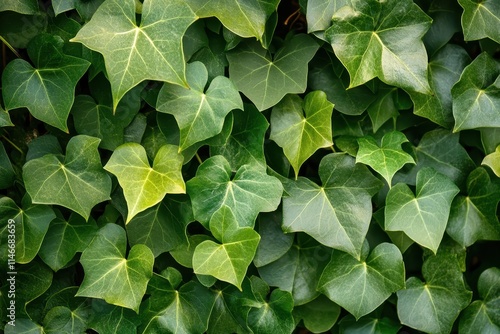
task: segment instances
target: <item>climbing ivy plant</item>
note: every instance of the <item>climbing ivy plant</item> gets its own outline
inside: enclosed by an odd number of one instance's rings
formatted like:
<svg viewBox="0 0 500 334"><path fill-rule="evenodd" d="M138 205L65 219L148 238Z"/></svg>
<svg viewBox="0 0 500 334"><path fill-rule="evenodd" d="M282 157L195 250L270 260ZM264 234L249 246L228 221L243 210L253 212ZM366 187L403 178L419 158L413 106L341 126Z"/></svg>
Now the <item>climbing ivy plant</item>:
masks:
<svg viewBox="0 0 500 334"><path fill-rule="evenodd" d="M4 0L0 2L1 76L0 117L0 319L4 333L382 333L500 333L500 222L500 7L497 0L122 0Z"/></svg>

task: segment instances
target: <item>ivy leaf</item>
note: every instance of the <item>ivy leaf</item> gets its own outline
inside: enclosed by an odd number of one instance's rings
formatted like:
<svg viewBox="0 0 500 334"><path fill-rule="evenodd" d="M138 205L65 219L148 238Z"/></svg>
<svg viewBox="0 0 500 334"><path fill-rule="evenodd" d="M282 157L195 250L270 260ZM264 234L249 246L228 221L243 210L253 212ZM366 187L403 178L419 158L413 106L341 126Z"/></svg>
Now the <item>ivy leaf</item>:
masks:
<svg viewBox="0 0 500 334"><path fill-rule="evenodd" d="M236 321L231 314L231 311L228 306L226 302L224 293L217 293L213 309L212 310L210 316L207 333L209 334L230 333L238 333L242 330L240 325Z"/></svg>
<svg viewBox="0 0 500 334"><path fill-rule="evenodd" d="M363 251L363 257L358 261L350 255L342 252L333 252L330 262L323 272L318 284L318 290L323 293L330 299L344 308L358 319L374 310L386 300L392 293L404 288L405 270L401 253L395 245L388 243L383 243L376 246L368 256L368 246Z"/></svg>
<svg viewBox="0 0 500 334"><path fill-rule="evenodd" d="M321 333L326 332L331 329L336 322L342 309L323 295L319 295L321 296L306 304L298 306L294 306L293 314L296 321L298 320L302 320L306 328L313 333Z"/></svg>
<svg viewBox="0 0 500 334"><path fill-rule="evenodd" d="M228 282L236 286L240 289L248 267L251 263L254 257L260 238L259 234L250 227L239 228L238 223L231 209L224 205L212 215L209 226L215 238L222 243L218 244L210 240L205 241L199 244L196 248L193 255L193 269L196 274L210 275L220 280Z"/></svg>
<svg viewBox="0 0 500 334"><path fill-rule="evenodd" d="M136 245L131 248L127 259L125 255L127 240L125 230L116 224L107 224L98 231L94 239L81 255L80 261L85 271L85 275L76 296L104 299L107 303L131 309L138 313L140 303L146 291L147 284L152 275L154 256L149 248L144 245Z"/></svg>
<svg viewBox="0 0 500 334"><path fill-rule="evenodd" d="M99 333L111 333L115 334L122 333L132 333L136 332L139 321L137 314L131 310L117 306L108 304L100 299L94 299L92 302L92 316L89 320L88 327L93 329Z"/></svg>
<svg viewBox="0 0 500 334"><path fill-rule="evenodd" d="M104 2L95 13L92 18L78 33L71 41L81 43L90 49L99 52L104 56L107 74L111 84L114 110L125 93L144 80L151 80L164 81L180 85L187 86L185 75L185 64L182 46L182 37L189 26L195 21L196 17L185 1L177 0L162 0L158 1L148 0L143 2L141 21L139 26L136 22L135 1L131 0L122 1L118 0L110 0ZM166 36L165 31L170 32Z"/></svg>
<svg viewBox="0 0 500 334"><path fill-rule="evenodd" d="M500 187L498 183L493 183L488 174L484 168L478 168L471 173L467 180L467 196L459 195L453 201L446 231L454 240L464 247L469 247L478 240L500 240L500 224L496 213L496 209L500 200Z"/></svg>
<svg viewBox="0 0 500 334"><path fill-rule="evenodd" d="M488 37L500 44L500 6L493 0L484 0L479 2L470 0L458 0L459 4L464 10L461 21L462 23L465 41L478 40Z"/></svg>
<svg viewBox="0 0 500 334"><path fill-rule="evenodd" d="M492 267L482 272L478 281L478 287L479 295L482 300L477 300L473 302L465 309L460 317L459 328L460 333L468 334L479 333L496 333L500 332L500 307L499 303L500 299L500 268Z"/></svg>
<svg viewBox="0 0 500 334"><path fill-rule="evenodd" d="M277 105L273 108L271 116L271 130L270 139L274 140L283 150L291 165L294 169L296 178L297 178L301 165L316 151L322 147L327 147L333 145L332 139L331 118L334 105L328 101L325 93L321 91L315 91L306 95L303 101L298 95L288 95Z"/></svg>
<svg viewBox="0 0 500 334"><path fill-rule="evenodd" d="M179 146L181 151L196 143L214 136L221 132L226 115L233 109L243 109L243 104L240 96L237 90L233 84L228 78L221 76L214 78L206 91L204 90L208 80L208 73L204 64L200 62L195 62L187 65L187 81L190 87L190 89L165 83L159 93L156 107L158 111L172 114L175 118L180 129L180 137Z"/></svg>
<svg viewBox="0 0 500 334"><path fill-rule="evenodd" d="M14 125L11 120L10 117L9 113L0 105L0 127L14 126Z"/></svg>
<svg viewBox="0 0 500 334"><path fill-rule="evenodd" d="M226 205L231 209L240 227L252 227L259 212L270 212L276 210L280 202L283 189L280 181L276 178L265 174L261 169L249 165L245 165L239 168L233 178L231 178L231 168L227 160L221 156L215 156L208 159L199 166L195 177L186 183L189 196L191 197L195 219L199 221L207 227L210 220L215 211Z"/></svg>
<svg viewBox="0 0 500 334"><path fill-rule="evenodd" d="M381 188L381 182L371 174L364 165L356 164L354 159L346 154L332 153L323 158L319 166L319 174L323 183L321 187L308 179L300 177L295 181L285 184L285 190L288 195L283 198L283 231L288 232L305 232L324 245L347 252L355 257L359 258L363 242L367 232L371 218L372 208L371 197Z"/></svg>
<svg viewBox="0 0 500 334"><path fill-rule="evenodd" d="M32 15L39 13L39 9L38 2L35 0L19 0L17 1L6 1L1 3L0 6L0 12L3 11L13 11L21 14Z"/></svg>
<svg viewBox="0 0 500 334"><path fill-rule="evenodd" d="M5 189L11 186L13 182L15 177L15 173L8 155L3 144L4 143L0 143L0 189Z"/></svg>
<svg viewBox="0 0 500 334"><path fill-rule="evenodd" d="M499 177L500 177L500 146L499 144L494 152L491 153L484 157L484 158L481 164L490 167L493 172Z"/></svg>
<svg viewBox="0 0 500 334"><path fill-rule="evenodd" d="M292 313L293 305L293 299L289 292L286 292L279 289L276 289L271 292L268 302L263 302L261 307L255 307L250 310L248 314L248 320L249 326L253 332L257 334L276 333L289 333L293 331L295 325L293 319Z"/></svg>
<svg viewBox="0 0 500 334"><path fill-rule="evenodd" d="M402 132L394 131L385 134L381 140L380 146L378 145L374 138L370 136L366 136L358 139L359 147L356 157L356 163L363 163L370 166L376 171L383 176L387 182L391 187L392 176L407 163L415 163L412 157L401 148L402 143L408 142L406 137Z"/></svg>
<svg viewBox="0 0 500 334"><path fill-rule="evenodd" d="M87 326L85 316L87 314L79 314L75 312L67 307L63 306L56 306L48 311L43 320L44 325L43 329L45 333L78 333L85 332Z"/></svg>
<svg viewBox="0 0 500 334"><path fill-rule="evenodd" d="M373 317L369 315L358 320L352 316L346 315L339 323L340 333L344 333L383 334L398 334L402 326L391 318L386 317L380 318Z"/></svg>
<svg viewBox="0 0 500 334"><path fill-rule="evenodd" d="M400 115L398 105L397 107L398 88L392 86L388 86L384 84L380 84L375 101L369 105L367 111L371 121L373 129L373 133L375 133L391 118L395 120Z"/></svg>
<svg viewBox="0 0 500 334"><path fill-rule="evenodd" d="M447 177L429 167L420 170L417 175L417 187L415 196L407 184L399 183L390 189L386 199L385 216L385 229L391 231L403 231L406 235L419 244L429 249L436 253L446 228L453 198L458 194L459 190L457 186Z"/></svg>
<svg viewBox="0 0 500 334"><path fill-rule="evenodd" d="M422 267L422 273L426 283L422 282L418 277L410 277L406 282L406 288L397 292L397 308L398 316L402 324L424 332L441 334L450 333L454 322L461 310L465 308L469 303L473 294L466 289L462 273L456 261L456 257L450 254L444 254L436 256L431 256L424 263ZM414 311L419 309L419 313Z"/></svg>
<svg viewBox="0 0 500 334"><path fill-rule="evenodd" d="M23 59L16 59L8 63L2 75L2 92L6 110L26 107L34 117L63 131L68 132L67 120L74 98L76 84L89 67L90 63L83 59L65 55L62 50L63 40L59 37L41 33L28 44L28 54L35 67Z"/></svg>
<svg viewBox="0 0 500 334"><path fill-rule="evenodd" d="M302 93L306 90L307 82L307 64L313 57L319 47L316 41L307 35L299 34L287 40L282 48L277 51L272 58L268 51L255 42L245 42L240 44L237 49L227 53L229 64L229 76L241 92L251 100L260 112L275 105L288 93Z"/></svg>
<svg viewBox="0 0 500 334"><path fill-rule="evenodd" d="M330 42L336 55L348 70L351 77L350 87L362 85L377 76L384 82L401 88L426 94L431 91L427 80L427 56L424 45L421 39L431 25L431 19L411 0L393 0L381 2L374 0L368 1L357 1L338 10L333 16L332 25L325 33L326 40Z"/></svg>
<svg viewBox="0 0 500 334"><path fill-rule="evenodd" d="M182 155L178 153L178 147L171 145L165 145L161 147L156 156L151 167L147 158L146 151L140 144L134 143L127 143L118 147L113 153L107 164L103 168L115 175L123 189L125 198L127 203L128 211L126 222L128 224L135 215L153 206L161 201L167 193L185 193L185 185L181 173L183 159Z"/></svg>
<svg viewBox="0 0 500 334"><path fill-rule="evenodd" d="M228 30L244 38L254 37L263 43L266 22L272 13L276 11L279 1L277 0L245 0L241 1L231 0L226 0L222 3L216 0L189 0L188 2L198 16L202 18L216 16Z"/></svg>
<svg viewBox="0 0 500 334"><path fill-rule="evenodd" d="M338 10L343 7L350 4L352 0L330 0L326 1L322 0L307 0L306 19L308 25L307 28L308 33L319 31L323 31L330 27L331 22L333 14Z"/></svg>
<svg viewBox="0 0 500 334"><path fill-rule="evenodd" d="M23 176L28 194L31 196L33 203L40 204L57 204L69 208L88 220L92 208L100 202L110 199L109 195L111 191L111 180L102 167L98 149L99 139L83 135L79 135L71 138L68 142L64 159L58 155L50 154L28 161L23 167Z"/></svg>

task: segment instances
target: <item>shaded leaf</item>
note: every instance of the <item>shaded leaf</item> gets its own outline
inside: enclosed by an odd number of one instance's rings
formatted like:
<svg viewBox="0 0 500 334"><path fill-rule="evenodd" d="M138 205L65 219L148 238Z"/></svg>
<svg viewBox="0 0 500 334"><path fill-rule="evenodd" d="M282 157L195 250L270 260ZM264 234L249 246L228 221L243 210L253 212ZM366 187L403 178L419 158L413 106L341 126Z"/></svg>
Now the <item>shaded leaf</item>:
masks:
<svg viewBox="0 0 500 334"><path fill-rule="evenodd" d="M493 152L484 157L484 158L481 164L487 166L499 177L500 177L500 145L496 148L495 152Z"/></svg>
<svg viewBox="0 0 500 334"><path fill-rule="evenodd" d="M139 324L138 316L131 310L117 306L108 304L101 300L95 298L92 302L92 318L89 319L88 327L93 329L100 333L120 334L123 333L136 333L136 329Z"/></svg>
<svg viewBox="0 0 500 334"><path fill-rule="evenodd" d="M474 0L457 0L464 10L461 21L463 26L464 38L467 41L482 39L488 37L500 44L500 6L496 1L492 0L472 1Z"/></svg>
<svg viewBox="0 0 500 334"><path fill-rule="evenodd" d="M44 333L68 333L68 334L84 332L87 328L86 318L88 317L88 314L79 314L64 306L57 306L48 311L43 320L44 328Z"/></svg>
<svg viewBox="0 0 500 334"><path fill-rule="evenodd" d="M11 120L10 117L9 113L0 105L0 127L14 126L14 125Z"/></svg>
<svg viewBox="0 0 500 334"><path fill-rule="evenodd" d="M15 277L15 285L16 317L20 318L27 315L26 308L27 304L33 301L47 291L51 285L53 280L53 273L51 269L42 262L37 259L33 259L30 263L22 265L16 265L17 274Z"/></svg>
<svg viewBox="0 0 500 334"><path fill-rule="evenodd" d="M15 173L8 155L3 144L3 143L0 142L0 189L4 189L9 187L11 186L13 182L15 177Z"/></svg>
<svg viewBox="0 0 500 334"><path fill-rule="evenodd" d="M460 18L462 11L456 0L432 0L426 13L432 18L432 25L424 37L423 40L429 55L432 56L440 49L446 45L452 38L455 33L460 32L462 28L461 25Z"/></svg>
<svg viewBox="0 0 500 334"><path fill-rule="evenodd" d="M3 11L12 11L23 14L29 15L33 15L38 13L39 11L38 2L35 0L18 0L16 1L3 1L0 5L0 12Z"/></svg>
<svg viewBox="0 0 500 334"><path fill-rule="evenodd" d="M398 90L396 87L387 86L382 84L378 91L377 97L373 103L369 105L367 110L371 121L374 133L377 132L380 127L390 119L396 119L399 115L399 111L396 103Z"/></svg>
<svg viewBox="0 0 500 334"><path fill-rule="evenodd" d="M348 315L343 318L339 323L339 332L342 334L397 334L402 326L391 318L386 317L380 318L375 318L369 315L358 320L352 316Z"/></svg>
<svg viewBox="0 0 500 334"><path fill-rule="evenodd" d="M294 306L293 314L296 321L300 319L303 321L305 327L310 331L314 333L322 333L328 331L336 322L342 309L323 295L319 295L321 296L306 304L298 306Z"/></svg>

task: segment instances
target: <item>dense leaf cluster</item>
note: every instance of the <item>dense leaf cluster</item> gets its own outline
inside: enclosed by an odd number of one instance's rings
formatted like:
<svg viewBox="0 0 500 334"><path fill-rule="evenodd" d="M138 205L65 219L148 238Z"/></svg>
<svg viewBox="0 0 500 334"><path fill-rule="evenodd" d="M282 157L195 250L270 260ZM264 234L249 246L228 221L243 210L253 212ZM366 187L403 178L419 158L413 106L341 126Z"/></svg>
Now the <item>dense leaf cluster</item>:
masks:
<svg viewBox="0 0 500 334"><path fill-rule="evenodd" d="M0 2L0 37L2 41L0 176L0 316L5 333L290 333L294 332L375 333L500 333L500 225L498 217L500 194L500 6L498 0L239 0L9 0ZM15 322L9 316L11 301L15 302ZM15 297L9 280L15 271ZM15 253L8 244L15 234Z"/></svg>

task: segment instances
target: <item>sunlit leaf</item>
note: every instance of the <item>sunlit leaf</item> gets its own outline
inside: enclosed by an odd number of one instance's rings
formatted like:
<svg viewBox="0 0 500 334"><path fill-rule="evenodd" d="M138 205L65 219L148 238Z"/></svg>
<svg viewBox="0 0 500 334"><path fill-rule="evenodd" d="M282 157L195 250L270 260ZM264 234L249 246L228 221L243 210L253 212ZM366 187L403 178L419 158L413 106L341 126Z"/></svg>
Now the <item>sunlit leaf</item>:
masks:
<svg viewBox="0 0 500 334"><path fill-rule="evenodd" d="M496 148L495 152L493 152L484 157L483 162L482 160L482 165L488 166L499 178L500 176L500 145Z"/></svg>

